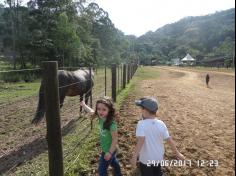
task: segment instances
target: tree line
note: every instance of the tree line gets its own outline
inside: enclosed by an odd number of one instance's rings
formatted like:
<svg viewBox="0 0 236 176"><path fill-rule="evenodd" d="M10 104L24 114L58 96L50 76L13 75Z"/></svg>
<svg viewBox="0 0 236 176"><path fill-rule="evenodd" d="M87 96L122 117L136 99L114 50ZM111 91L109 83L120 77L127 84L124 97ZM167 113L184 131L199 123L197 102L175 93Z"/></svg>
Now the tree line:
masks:
<svg viewBox="0 0 236 176"><path fill-rule="evenodd" d="M23 6L19 0L7 0L4 4L0 5L0 48L3 55L10 59L14 69L20 64L20 68L27 68L27 64L33 67L40 65L41 61L54 60L58 61L59 66L84 66L91 65L96 66L113 63L130 62L133 54L130 48L131 48L132 43L121 31L116 28L110 19L108 13L97 4L92 2L90 3L86 0L79 0L75 1L71 0L61 0L57 1L53 0L32 0L28 1L27 6Z"/></svg>

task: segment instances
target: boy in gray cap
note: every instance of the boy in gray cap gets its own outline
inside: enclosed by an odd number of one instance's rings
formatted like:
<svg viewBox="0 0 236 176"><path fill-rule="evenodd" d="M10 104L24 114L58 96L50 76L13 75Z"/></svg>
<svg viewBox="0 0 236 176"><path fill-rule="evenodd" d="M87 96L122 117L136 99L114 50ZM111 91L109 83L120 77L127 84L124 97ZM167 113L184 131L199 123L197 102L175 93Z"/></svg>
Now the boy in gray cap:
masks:
<svg viewBox="0 0 236 176"><path fill-rule="evenodd" d="M173 151L178 159L184 160L185 158L177 149L172 139L169 135L168 129L167 128L163 121L156 119L156 113L158 109L158 104L156 99L152 97L145 97L135 101L135 104L141 108L142 118L144 120L140 120L137 125L136 131L137 143L131 161L132 166L135 167L136 165L137 159L139 156L140 168L142 176L159 176L163 175L161 168L161 164L163 160L164 154L164 149L163 140L167 140Z"/></svg>

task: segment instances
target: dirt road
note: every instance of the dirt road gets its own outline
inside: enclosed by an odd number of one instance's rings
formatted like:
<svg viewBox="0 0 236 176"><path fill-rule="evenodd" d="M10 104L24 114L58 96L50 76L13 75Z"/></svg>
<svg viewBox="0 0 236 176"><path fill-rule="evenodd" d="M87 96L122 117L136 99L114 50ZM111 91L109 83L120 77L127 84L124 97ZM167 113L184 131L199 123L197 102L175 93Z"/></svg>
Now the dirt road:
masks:
<svg viewBox="0 0 236 176"><path fill-rule="evenodd" d="M120 140L121 154L120 159L122 164L123 172L127 175L132 175L128 163L135 141L135 129L138 119L139 113L139 109L134 106L134 100L146 95L151 95L159 99L159 107L158 118L165 122L171 135L176 142L178 149L184 154L191 164L186 166L169 166L164 168L166 175L180 175L203 176L207 175L212 176L229 176L234 175L235 171L234 161L235 157L234 145L235 141L235 137L234 133L235 127L235 103L234 99L235 95L235 91L234 74L227 74L215 72L210 72L210 89L205 86L205 79L206 71L179 70L179 69L164 67L154 68L160 73L160 77L156 79L146 80L141 81L136 87L134 91L127 99L121 110L122 119L120 123ZM166 150L165 159L169 160L176 159L167 143L165 146Z"/></svg>

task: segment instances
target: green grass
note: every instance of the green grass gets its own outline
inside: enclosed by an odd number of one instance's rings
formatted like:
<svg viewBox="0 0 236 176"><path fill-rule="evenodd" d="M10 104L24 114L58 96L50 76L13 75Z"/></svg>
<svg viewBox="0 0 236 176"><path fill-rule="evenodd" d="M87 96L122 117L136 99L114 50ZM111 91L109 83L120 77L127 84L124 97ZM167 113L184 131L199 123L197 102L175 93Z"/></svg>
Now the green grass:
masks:
<svg viewBox="0 0 236 176"><path fill-rule="evenodd" d="M2 104L10 101L13 102L19 100L23 98L29 97L33 95L37 95L38 93L39 88L40 84L39 80L31 83L20 82L18 83L0 83L0 104Z"/></svg>
<svg viewBox="0 0 236 176"><path fill-rule="evenodd" d="M13 64L8 61L8 60L3 57L0 56L0 71L14 70L13 69ZM29 68L27 69L32 68L35 67L29 63L26 63L26 68ZM20 69L21 67L21 65L17 63L16 65L16 69Z"/></svg>
<svg viewBox="0 0 236 176"><path fill-rule="evenodd" d="M140 66L138 72L136 74L137 79L141 80L150 79L155 79L159 77L159 73L157 69L158 68L152 67L146 67Z"/></svg>
<svg viewBox="0 0 236 176"><path fill-rule="evenodd" d="M7 62L3 60L4 59L0 57L0 71L10 70L12 67L9 62L8 64Z"/></svg>

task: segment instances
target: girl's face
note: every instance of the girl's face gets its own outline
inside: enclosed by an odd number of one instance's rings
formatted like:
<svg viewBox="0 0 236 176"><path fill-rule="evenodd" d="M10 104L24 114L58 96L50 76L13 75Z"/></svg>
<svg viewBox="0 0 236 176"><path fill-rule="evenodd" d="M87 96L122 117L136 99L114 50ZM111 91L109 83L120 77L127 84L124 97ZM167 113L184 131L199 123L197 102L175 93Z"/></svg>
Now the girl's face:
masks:
<svg viewBox="0 0 236 176"><path fill-rule="evenodd" d="M102 103L98 103L97 106L97 112L100 117L106 118L109 112L109 108L104 104Z"/></svg>

